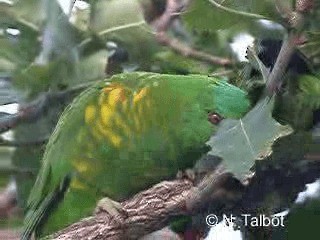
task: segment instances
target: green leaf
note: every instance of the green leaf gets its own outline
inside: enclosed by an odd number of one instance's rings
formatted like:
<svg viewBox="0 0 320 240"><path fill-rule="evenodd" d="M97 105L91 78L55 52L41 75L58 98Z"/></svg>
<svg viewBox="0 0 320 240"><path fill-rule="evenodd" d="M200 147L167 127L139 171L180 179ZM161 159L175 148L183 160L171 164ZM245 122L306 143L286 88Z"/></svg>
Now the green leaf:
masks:
<svg viewBox="0 0 320 240"><path fill-rule="evenodd" d="M0 73L4 73L8 74L12 72L15 68L15 64L12 62L4 58L1 58L0 56Z"/></svg>
<svg viewBox="0 0 320 240"><path fill-rule="evenodd" d="M310 150L310 146L313 146L312 135L309 131L297 131L285 136L277 138L274 142L271 148L264 153L259 160L256 161L256 166L262 163L261 165L265 164L270 166L270 164L277 166L283 164L287 164L291 165L295 162L300 161L304 159L306 153ZM264 156L268 156L265 159ZM263 157L263 161L261 161L262 159Z"/></svg>
<svg viewBox="0 0 320 240"><path fill-rule="evenodd" d="M12 149L4 147L1 147L0 150L0 172L3 173L7 171L8 170L10 171L13 167L11 161L12 153ZM1 175L2 177L2 174Z"/></svg>
<svg viewBox="0 0 320 240"><path fill-rule="evenodd" d="M107 50L102 50L92 54L73 63L62 57L50 62L46 65L32 64L18 73L14 77L14 84L20 89L26 91L27 95L30 97L34 96L41 92L45 92L49 90L54 91L59 91L75 87L80 84L105 78L105 67L107 63Z"/></svg>
<svg viewBox="0 0 320 240"><path fill-rule="evenodd" d="M28 96L31 97L37 95L38 93L48 91L49 89L53 91L58 91L67 88L69 83L74 75L75 73L75 65L71 64L68 60L60 58L45 65L41 65L33 64L14 75L14 83L17 88L25 91Z"/></svg>
<svg viewBox="0 0 320 240"><path fill-rule="evenodd" d="M212 148L209 154L218 156L223 158L223 162L227 168L229 170L237 176L241 178L245 176L253 165L256 159L265 156L265 153L270 153L270 148L275 140L280 137L290 134L293 130L288 126L281 125L272 118L273 99L264 98L257 103L257 105L240 120L228 120L222 121L217 133L210 139L208 143Z"/></svg>
<svg viewBox="0 0 320 240"><path fill-rule="evenodd" d="M303 100L304 105L307 106L312 107L310 108L315 109L320 108L320 79L314 76L310 75L305 75L299 78L299 89L302 91L298 94L302 102Z"/></svg>
<svg viewBox="0 0 320 240"><path fill-rule="evenodd" d="M1 16L0 18L0 22L7 21L17 22L36 31L38 31L40 28L43 22L45 15L43 11L42 5L42 1L40 0L15 0L12 4L4 3L0 3L0 12Z"/></svg>
<svg viewBox="0 0 320 240"><path fill-rule="evenodd" d="M45 144L29 145L16 148L13 154L12 159L12 164L19 174L15 174L15 178L17 182L18 190L18 201L19 206L24 207L26 203L31 189L33 185L39 169L40 167L42 157L45 149ZM58 100L60 101L53 101L51 102L49 110L45 112L42 116L35 121L27 122L23 122L17 126L14 130L14 135L15 141L20 142L34 142L40 139L44 139L51 135L53 130L55 127L59 117L66 106L70 102Z"/></svg>
<svg viewBox="0 0 320 240"><path fill-rule="evenodd" d="M190 6L187 10L183 15L183 18L189 28L200 30L215 30L222 29L230 27L235 24L244 23L242 18L236 20L233 18L233 14L214 8L207 0L194 0Z"/></svg>
<svg viewBox="0 0 320 240"><path fill-rule="evenodd" d="M42 37L42 51L38 60L41 59L40 63L46 63L51 60L56 60L56 58L63 58L70 62L70 64L75 62L78 58L78 52L77 45L81 42L82 38L82 34L70 23L68 17L62 10L60 6L56 1L52 1L46 0L46 6L45 10L47 15L46 21L46 25Z"/></svg>
<svg viewBox="0 0 320 240"><path fill-rule="evenodd" d="M21 31L19 35L15 36L5 33L0 37L0 59L6 60L6 63L9 64L7 69L11 72L14 70L25 67L27 65L32 61L33 61L37 54L40 46L40 44L37 40L38 34L32 30L22 25L16 25L17 30ZM5 30L9 26L4 25Z"/></svg>
<svg viewBox="0 0 320 240"><path fill-rule="evenodd" d="M319 161L320 159L320 123L318 123L313 129L311 132L312 136L312 141L307 147L307 154L305 155L305 159L314 160L312 161L316 160Z"/></svg>
<svg viewBox="0 0 320 240"><path fill-rule="evenodd" d="M267 68L258 57L259 46L256 46L256 43L254 47L249 46L247 50L247 57L251 64L253 68L259 70L262 76L264 84L266 84L268 80L268 77L270 73L270 69Z"/></svg>
<svg viewBox="0 0 320 240"><path fill-rule="evenodd" d="M142 10L140 5L138 1L134 0L98 0L92 7L91 17L90 28L97 33L104 34L102 33L107 32L114 28L121 28L125 29L134 26L138 27L144 25L145 23Z"/></svg>
<svg viewBox="0 0 320 240"><path fill-rule="evenodd" d="M105 78L105 70L107 63L107 51L105 50L99 50L101 51L97 51L90 55L86 57L81 59L80 61L76 63L75 70L75 75L70 79L69 84L74 84L85 83L92 80L96 80Z"/></svg>
<svg viewBox="0 0 320 240"><path fill-rule="evenodd" d="M287 89L285 93L277 97L275 106L274 111L274 116L279 122L289 124L296 130L304 130L309 129L312 125L313 111L320 108L320 79L316 76L308 75L304 75L296 79L289 80L292 87Z"/></svg>
<svg viewBox="0 0 320 240"><path fill-rule="evenodd" d="M99 0L92 6L90 28L92 30L99 36L106 40L111 40L117 42L120 47L124 47L129 53L130 62L136 60L143 65L149 65L150 57L157 49L158 46L154 38L153 32L144 19L143 13L140 4L137 0ZM142 46L143 51L140 50Z"/></svg>
<svg viewBox="0 0 320 240"><path fill-rule="evenodd" d="M13 88L10 82L4 81L1 80L1 77L0 80L0 105L4 105L12 103L18 102L21 96L19 96L19 92L18 92L14 89ZM0 63L1 65L1 61L0 59Z"/></svg>
<svg viewBox="0 0 320 240"><path fill-rule="evenodd" d="M319 198L315 198L309 199L306 203L297 205L291 210L286 223L286 227L284 235L287 239L294 240L299 240L305 238L307 232L307 236L317 236L319 233L318 224L320 220L320 202ZM305 229L302 232L301 229ZM316 190L319 191L319 189Z"/></svg>
<svg viewBox="0 0 320 240"><path fill-rule="evenodd" d="M232 27L234 28L242 29L250 23L250 21L264 18L276 20L278 19L278 13L275 8L274 1L269 0L265 1L254 0L250 1L242 0L231 0L227 1L223 0L215 0L214 2L221 5L223 7L218 7L213 4L208 0L194 0L191 4L187 11L183 14L183 18L189 27L189 28L203 30L216 30L228 28ZM285 0L283 2L287 2L290 0ZM228 10L223 9L227 8Z"/></svg>
<svg viewBox="0 0 320 240"><path fill-rule="evenodd" d="M191 74L189 73L198 74L209 74L211 68L210 68L209 64L204 63L196 60L179 55L171 51L161 51L154 56L155 62L155 66L156 64L161 72L161 73L176 74Z"/></svg>
<svg viewBox="0 0 320 240"><path fill-rule="evenodd" d="M315 58L320 56L320 31L309 31L311 32L307 32L307 34L308 42L302 46L302 51L309 57Z"/></svg>
<svg viewBox="0 0 320 240"><path fill-rule="evenodd" d="M10 40L5 38L6 37L0 37L0 56L3 62L11 65L11 69L13 66L13 70L15 66L15 62L19 61L18 60L17 52L15 50L16 44L15 44L11 41L10 43ZM4 69L6 69L5 66Z"/></svg>

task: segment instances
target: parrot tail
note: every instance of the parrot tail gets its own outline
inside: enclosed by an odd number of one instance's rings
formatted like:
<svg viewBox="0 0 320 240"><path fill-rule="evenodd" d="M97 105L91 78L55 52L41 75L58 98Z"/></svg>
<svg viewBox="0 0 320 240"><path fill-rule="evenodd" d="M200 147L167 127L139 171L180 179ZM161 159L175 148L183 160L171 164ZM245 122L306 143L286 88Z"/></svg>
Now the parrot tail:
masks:
<svg viewBox="0 0 320 240"><path fill-rule="evenodd" d="M59 186L55 191L51 192L40 202L33 204L29 209L25 219L23 231L20 240L30 240L34 232L37 236L39 234L40 226L44 224L50 213L50 212L56 208L63 198L70 184L71 178L70 176L66 176Z"/></svg>

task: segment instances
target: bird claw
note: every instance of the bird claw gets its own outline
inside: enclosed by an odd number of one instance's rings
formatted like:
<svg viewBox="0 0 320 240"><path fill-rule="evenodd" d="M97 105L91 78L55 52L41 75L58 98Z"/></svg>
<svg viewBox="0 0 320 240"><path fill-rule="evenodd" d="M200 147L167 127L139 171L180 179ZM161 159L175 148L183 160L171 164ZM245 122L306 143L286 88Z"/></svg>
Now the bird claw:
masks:
<svg viewBox="0 0 320 240"><path fill-rule="evenodd" d="M179 170L176 176L177 179L187 179L192 181L193 182L195 181L196 177L195 172L191 169L187 169L182 171L180 170Z"/></svg>
<svg viewBox="0 0 320 240"><path fill-rule="evenodd" d="M119 202L114 201L111 199L107 197L104 198L100 200L99 201L95 210L95 214L102 213L100 212L105 212L112 216L123 215L127 216L127 213L123 207Z"/></svg>

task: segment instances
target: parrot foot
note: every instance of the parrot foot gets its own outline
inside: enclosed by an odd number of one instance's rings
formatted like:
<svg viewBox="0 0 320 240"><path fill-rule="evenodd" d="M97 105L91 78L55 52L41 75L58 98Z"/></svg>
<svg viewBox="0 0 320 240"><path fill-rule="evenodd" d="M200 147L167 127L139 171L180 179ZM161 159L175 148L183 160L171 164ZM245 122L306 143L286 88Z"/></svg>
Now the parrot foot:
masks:
<svg viewBox="0 0 320 240"><path fill-rule="evenodd" d="M112 216L116 216L119 215L123 216L127 216L127 212L119 202L114 201L111 199L107 197L104 198L100 200L99 201L95 210L95 214L102 213L100 212L105 212Z"/></svg>
<svg viewBox="0 0 320 240"><path fill-rule="evenodd" d="M193 182L195 181L196 177L195 172L191 169L187 169L182 171L180 170L179 170L176 176L177 179L188 179L192 181Z"/></svg>

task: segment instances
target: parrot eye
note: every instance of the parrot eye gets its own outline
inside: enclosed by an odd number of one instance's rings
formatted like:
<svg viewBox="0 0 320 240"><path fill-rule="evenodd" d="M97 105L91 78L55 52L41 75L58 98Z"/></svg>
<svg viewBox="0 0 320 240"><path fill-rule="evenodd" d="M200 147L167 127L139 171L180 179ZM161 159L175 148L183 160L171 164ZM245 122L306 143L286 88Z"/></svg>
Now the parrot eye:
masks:
<svg viewBox="0 0 320 240"><path fill-rule="evenodd" d="M219 114L212 112L214 113L210 112L208 114L208 121L215 125L219 124L219 122L223 119Z"/></svg>

